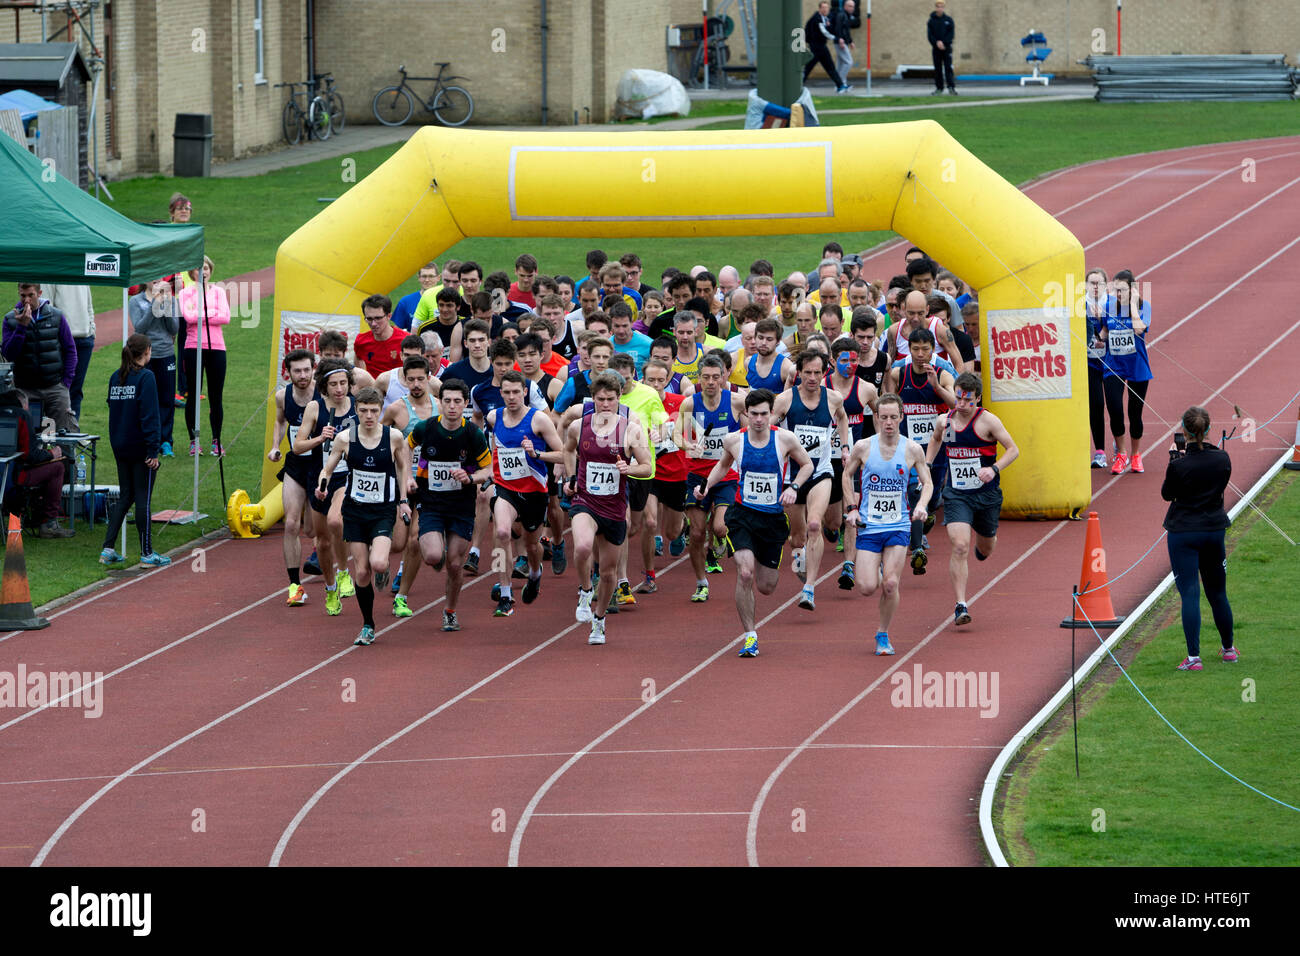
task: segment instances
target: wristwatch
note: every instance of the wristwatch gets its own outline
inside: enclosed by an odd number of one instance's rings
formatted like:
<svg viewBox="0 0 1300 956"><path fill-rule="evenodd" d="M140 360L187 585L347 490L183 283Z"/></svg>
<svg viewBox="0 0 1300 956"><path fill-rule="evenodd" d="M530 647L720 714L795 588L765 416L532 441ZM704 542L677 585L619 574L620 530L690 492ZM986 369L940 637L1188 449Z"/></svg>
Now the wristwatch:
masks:
<svg viewBox="0 0 1300 956"><path fill-rule="evenodd" d="M790 488L795 491L798 492L800 488L800 484L796 481L792 481L790 484Z"/></svg>

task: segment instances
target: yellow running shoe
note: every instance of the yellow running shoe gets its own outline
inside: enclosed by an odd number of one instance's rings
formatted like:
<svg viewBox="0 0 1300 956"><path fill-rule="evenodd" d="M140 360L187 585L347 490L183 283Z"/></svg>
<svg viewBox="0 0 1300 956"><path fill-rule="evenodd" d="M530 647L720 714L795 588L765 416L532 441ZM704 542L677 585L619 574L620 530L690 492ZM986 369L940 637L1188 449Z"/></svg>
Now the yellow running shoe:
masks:
<svg viewBox="0 0 1300 956"><path fill-rule="evenodd" d="M400 618L405 618L413 616L413 613L409 607L406 597L399 594L393 599L393 616Z"/></svg>
<svg viewBox="0 0 1300 956"><path fill-rule="evenodd" d="M355 597L355 588L353 580L349 572L341 570L336 572L336 582L337 588L340 598Z"/></svg>
<svg viewBox="0 0 1300 956"><path fill-rule="evenodd" d="M288 606L296 607L303 606L307 600L307 594L301 585L291 583L288 590L288 598L286 602Z"/></svg>
<svg viewBox="0 0 1300 956"><path fill-rule="evenodd" d="M617 602L620 607L628 607L636 605L636 599L632 592L629 582L624 582L618 585L616 596Z"/></svg>
<svg viewBox="0 0 1300 956"><path fill-rule="evenodd" d="M332 616L338 616L341 612L341 600L337 586L335 589L327 590L325 601L327 615Z"/></svg>

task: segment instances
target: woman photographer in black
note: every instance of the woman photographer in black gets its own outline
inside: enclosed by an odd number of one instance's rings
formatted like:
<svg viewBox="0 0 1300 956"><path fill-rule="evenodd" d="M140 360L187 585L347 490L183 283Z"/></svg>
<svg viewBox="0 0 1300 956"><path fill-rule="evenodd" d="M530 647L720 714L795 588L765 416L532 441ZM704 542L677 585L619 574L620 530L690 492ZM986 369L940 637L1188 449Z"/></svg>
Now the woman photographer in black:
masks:
<svg viewBox="0 0 1300 956"><path fill-rule="evenodd" d="M1181 670L1200 670L1200 586L1202 582L1221 641L1221 659L1234 663L1239 657L1233 642L1233 618L1226 591L1226 565L1225 534L1230 521L1224 509L1223 495L1231 476L1231 460L1226 452L1204 442L1210 427L1210 415L1204 408L1193 406L1183 413L1180 432L1176 434L1161 492L1163 499L1171 502L1163 525L1167 531L1170 560L1182 606L1182 620L1188 655L1177 667Z"/></svg>

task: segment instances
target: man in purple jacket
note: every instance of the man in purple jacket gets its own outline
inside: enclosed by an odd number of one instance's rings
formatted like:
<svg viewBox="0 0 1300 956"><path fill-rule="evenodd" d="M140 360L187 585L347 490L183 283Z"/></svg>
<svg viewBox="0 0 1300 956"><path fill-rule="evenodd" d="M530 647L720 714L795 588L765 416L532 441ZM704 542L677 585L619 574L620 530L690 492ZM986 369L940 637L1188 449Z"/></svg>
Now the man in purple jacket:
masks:
<svg viewBox="0 0 1300 956"><path fill-rule="evenodd" d="M4 317L0 354L14 365L15 386L30 400L39 398L43 403L45 414L52 418L60 430L76 433L79 425L71 407L69 387L75 378L78 359L77 349L66 317L42 296L39 283L18 283L19 301Z"/></svg>

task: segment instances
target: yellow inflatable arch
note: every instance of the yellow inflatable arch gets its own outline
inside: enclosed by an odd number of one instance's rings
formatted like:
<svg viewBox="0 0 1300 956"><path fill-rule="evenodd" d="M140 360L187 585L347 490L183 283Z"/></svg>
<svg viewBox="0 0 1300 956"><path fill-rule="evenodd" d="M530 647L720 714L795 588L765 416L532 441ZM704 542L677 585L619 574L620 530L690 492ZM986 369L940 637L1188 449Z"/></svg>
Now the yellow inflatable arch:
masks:
<svg viewBox="0 0 1300 956"><path fill-rule="evenodd" d="M1084 329L1061 296L1083 272L1083 248L1067 229L966 150L933 120L885 125L724 132L514 133L424 128L381 167L287 239L277 252L275 294L276 330L269 381L282 384L279 360L288 348L314 345L314 335L330 324L356 327L364 297L396 288L423 264L467 237L677 237L897 231L979 290L984 404L1000 416L1021 448L1021 457L1002 478L1005 515L1038 518L1075 516L1090 499ZM265 463L263 492L275 491L277 466ZM268 446L275 418L271 404L266 429Z"/></svg>

